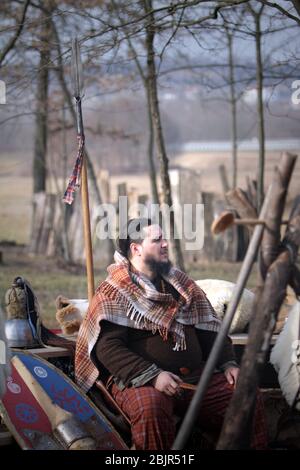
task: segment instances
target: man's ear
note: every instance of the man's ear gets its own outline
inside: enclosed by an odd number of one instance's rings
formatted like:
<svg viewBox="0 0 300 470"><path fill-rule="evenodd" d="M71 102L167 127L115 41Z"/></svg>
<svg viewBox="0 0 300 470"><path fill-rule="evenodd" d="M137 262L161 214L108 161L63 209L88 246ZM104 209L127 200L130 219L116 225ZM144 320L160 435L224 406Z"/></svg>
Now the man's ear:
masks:
<svg viewBox="0 0 300 470"><path fill-rule="evenodd" d="M133 242L132 242L130 246L130 250L132 258L134 256L140 256L141 252L141 244Z"/></svg>

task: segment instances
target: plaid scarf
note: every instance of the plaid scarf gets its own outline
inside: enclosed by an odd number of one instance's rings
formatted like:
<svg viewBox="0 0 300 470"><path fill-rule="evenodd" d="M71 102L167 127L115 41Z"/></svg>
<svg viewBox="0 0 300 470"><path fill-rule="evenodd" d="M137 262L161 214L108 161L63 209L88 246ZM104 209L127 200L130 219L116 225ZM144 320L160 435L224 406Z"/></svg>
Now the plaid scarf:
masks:
<svg viewBox="0 0 300 470"><path fill-rule="evenodd" d="M184 325L193 325L198 328L207 330L218 331L220 322L206 296L193 280L189 278L186 274L175 268L171 268L170 272L162 278L177 290L181 297L176 302L171 294L162 293L157 290L148 278L139 272L130 271L130 265L127 259L116 251L115 256L116 263L108 267L108 278L99 285L79 331L76 348L75 363L75 373L77 382L86 392L93 385L99 374L98 370L91 359L91 354L99 336L101 320L106 320L112 323L137 329L159 332L164 341L171 335L174 343L174 350L182 350L186 349Z"/></svg>
<svg viewBox="0 0 300 470"><path fill-rule="evenodd" d="M76 160L71 176L70 176L67 188L64 194L63 201L68 204L72 204L74 200L74 194L76 190L80 187L80 180L83 161L84 141L84 137L80 135L77 135L78 143L78 148Z"/></svg>

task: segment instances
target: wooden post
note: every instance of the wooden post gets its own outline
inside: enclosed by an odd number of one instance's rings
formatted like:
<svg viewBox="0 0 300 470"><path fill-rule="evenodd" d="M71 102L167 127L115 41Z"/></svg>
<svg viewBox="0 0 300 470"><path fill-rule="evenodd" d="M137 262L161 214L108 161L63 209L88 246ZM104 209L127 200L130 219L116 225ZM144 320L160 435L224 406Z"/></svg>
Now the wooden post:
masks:
<svg viewBox="0 0 300 470"><path fill-rule="evenodd" d="M38 253L39 246L44 220L44 213L46 201L46 192L38 192L33 195L33 212L31 230L31 240L29 249L31 253Z"/></svg>
<svg viewBox="0 0 300 470"><path fill-rule="evenodd" d="M250 422L251 412L255 403L256 392L263 369L279 310L285 296L287 285L291 276L300 243L300 200L293 212L282 245L282 251L268 270L264 286L256 296L253 309L253 317L250 327L247 346L243 356L237 387L226 414L222 432L217 447L221 450L230 450L248 447L248 441L249 437L247 428Z"/></svg>
<svg viewBox="0 0 300 470"><path fill-rule="evenodd" d="M222 186L223 194L226 195L230 188L228 181L227 171L225 166L226 165L222 164L220 165L219 166L219 170Z"/></svg>
<svg viewBox="0 0 300 470"><path fill-rule="evenodd" d="M85 156L83 156L82 177L81 193L82 203L83 219L84 233L84 237L86 260L87 277L88 285L88 296L89 304L91 304L91 301L94 294L94 277L93 260L92 247L91 236L90 213L89 209L88 188L87 172L86 165Z"/></svg>
<svg viewBox="0 0 300 470"><path fill-rule="evenodd" d="M117 214L118 214L116 227L118 232L123 229L123 223L127 222L128 216L128 204L127 207L127 212L126 214L122 214L122 218L120 215L120 197L127 196L127 186L126 182L122 182L122 183L117 184L117 204L116 202L117 208ZM128 201L128 196L127 198L127 203Z"/></svg>
<svg viewBox="0 0 300 470"><path fill-rule="evenodd" d="M47 254L47 249L51 232L53 230L53 226L55 210L55 199L56 199L54 194L46 194L43 215L43 222L38 244L38 253Z"/></svg>
<svg viewBox="0 0 300 470"><path fill-rule="evenodd" d="M228 201L231 205L238 213L241 218L248 218L257 219L257 212L255 208L248 199L247 194L243 190L239 188L234 188L236 189L231 190L226 193L226 197Z"/></svg>
<svg viewBox="0 0 300 470"><path fill-rule="evenodd" d="M281 237L281 223L286 199L287 191L292 173L296 162L297 156L286 153L281 157L278 167L275 167L275 174L273 178L274 183L270 209L266 216L265 224L266 224L261 246L261 254L259 264L260 274L264 280L268 268L277 257L279 250L279 245Z"/></svg>
<svg viewBox="0 0 300 470"><path fill-rule="evenodd" d="M254 208L256 208L257 200L257 184L256 180L251 180L248 174L246 177L247 188L247 192L246 193L249 200L251 204Z"/></svg>

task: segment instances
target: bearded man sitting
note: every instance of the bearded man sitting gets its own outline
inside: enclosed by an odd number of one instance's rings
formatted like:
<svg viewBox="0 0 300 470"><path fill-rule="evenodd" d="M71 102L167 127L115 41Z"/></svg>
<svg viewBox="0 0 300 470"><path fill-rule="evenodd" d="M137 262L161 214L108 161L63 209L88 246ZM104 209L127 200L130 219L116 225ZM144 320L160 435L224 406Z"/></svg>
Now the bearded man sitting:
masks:
<svg viewBox="0 0 300 470"><path fill-rule="evenodd" d="M169 450L172 446L176 431L175 415L183 416L195 392L179 388L182 382L196 383L199 379L203 365L209 354L220 326L220 322L205 294L198 285L183 272L171 266L168 253L168 244L163 235L161 227L147 219L131 219L126 226L126 233L119 237L118 250L115 254L115 263L108 267L108 277L98 287L79 332L76 351L75 370L77 382L86 392L91 388L99 376L105 381L111 376L109 391L130 420L133 444L137 450ZM217 437L220 432L227 406L232 396L239 372L231 342L228 338L219 357L218 368L213 375L202 403L197 422ZM267 440L262 401L258 393L254 415L251 446L255 449L264 449L267 445Z"/></svg>

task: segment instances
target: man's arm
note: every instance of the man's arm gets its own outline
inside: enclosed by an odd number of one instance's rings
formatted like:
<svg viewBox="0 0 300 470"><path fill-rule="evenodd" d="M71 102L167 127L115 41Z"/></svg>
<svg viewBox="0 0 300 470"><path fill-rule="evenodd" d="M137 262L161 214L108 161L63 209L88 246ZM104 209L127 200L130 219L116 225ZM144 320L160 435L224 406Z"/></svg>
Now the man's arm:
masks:
<svg viewBox="0 0 300 470"><path fill-rule="evenodd" d="M131 350L128 345L128 332L127 327L111 323L104 320L101 324L101 332L95 347L94 352L98 361L116 378L125 386L140 386L145 384L150 381L160 373L161 369L151 362L146 360Z"/></svg>
<svg viewBox="0 0 300 470"><path fill-rule="evenodd" d="M151 385L159 391L171 396L177 393L179 384L182 380L176 375L170 372L161 370L157 365L146 360L128 348L128 331L127 327L113 324L104 320L101 325L101 333L95 347L95 354L97 359L117 380L117 384L120 389L130 386L139 387L145 385Z"/></svg>
<svg viewBox="0 0 300 470"><path fill-rule="evenodd" d="M231 339L227 336L223 347L221 351L218 359L217 366L224 374L228 382L232 385L236 385L239 370ZM202 350L204 360L207 360L215 340L217 336L217 333L212 331L196 329L197 336L199 340Z"/></svg>

